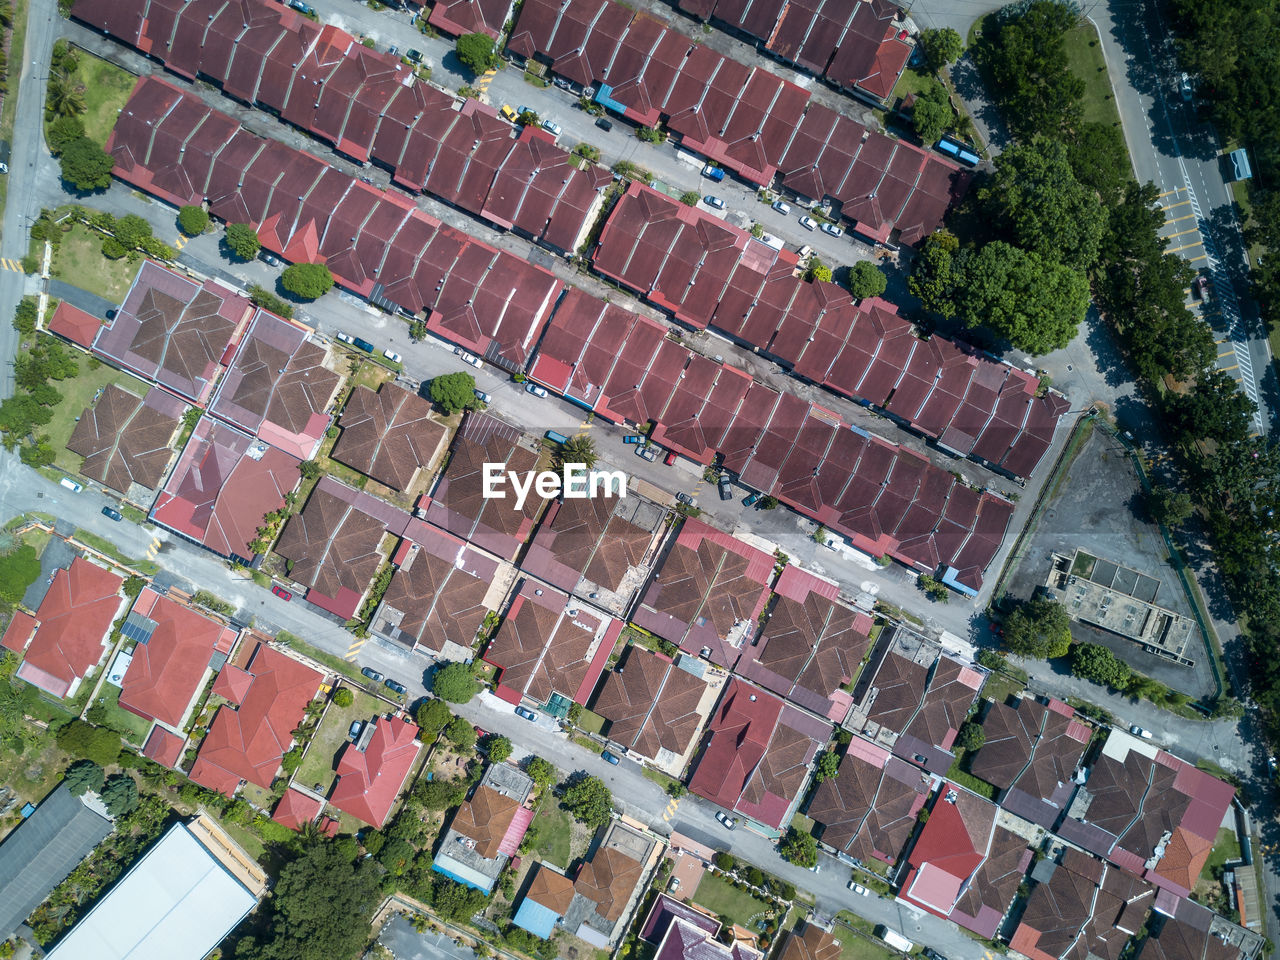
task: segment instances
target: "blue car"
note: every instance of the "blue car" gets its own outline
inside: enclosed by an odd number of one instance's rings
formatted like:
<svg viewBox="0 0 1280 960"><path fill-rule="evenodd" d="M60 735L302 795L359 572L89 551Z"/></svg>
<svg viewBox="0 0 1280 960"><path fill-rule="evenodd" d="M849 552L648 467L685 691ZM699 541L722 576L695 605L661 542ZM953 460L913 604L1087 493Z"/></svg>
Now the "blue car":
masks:
<svg viewBox="0 0 1280 960"><path fill-rule="evenodd" d="M530 710L522 706L520 706L515 708L515 714L524 719L531 721L536 721L536 715Z"/></svg>
<svg viewBox="0 0 1280 960"><path fill-rule="evenodd" d="M636 434L638 435L628 435L623 438L624 444L639 444L645 441L645 436Z"/></svg>
<svg viewBox="0 0 1280 960"><path fill-rule="evenodd" d="M605 761L613 765L618 765L620 761L618 757L611 753L609 750L605 749L602 753L601 756Z"/></svg>

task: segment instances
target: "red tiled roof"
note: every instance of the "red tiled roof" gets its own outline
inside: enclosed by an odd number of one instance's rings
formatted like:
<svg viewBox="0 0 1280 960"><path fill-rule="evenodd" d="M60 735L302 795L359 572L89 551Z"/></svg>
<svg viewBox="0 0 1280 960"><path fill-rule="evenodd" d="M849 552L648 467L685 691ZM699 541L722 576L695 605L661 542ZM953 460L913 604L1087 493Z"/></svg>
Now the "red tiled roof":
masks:
<svg viewBox="0 0 1280 960"><path fill-rule="evenodd" d="M258 644L247 670L254 677L238 708L220 706L201 748L190 778L203 786L231 795L242 779L269 789L283 757L292 744L292 733L304 715L306 706L315 695L323 676L311 668L263 644Z"/></svg>
<svg viewBox="0 0 1280 960"><path fill-rule="evenodd" d="M222 697L234 704L239 705L251 687L253 680L252 674L232 664L226 664L220 672L212 689L212 693Z"/></svg>
<svg viewBox="0 0 1280 960"><path fill-rule="evenodd" d="M0 647L11 650L20 654L24 651L37 626L38 622L35 618L20 610L16 610L13 615L0 642Z"/></svg>
<svg viewBox="0 0 1280 960"><path fill-rule="evenodd" d="M143 749L143 755L167 767L176 768L182 755L185 739L156 724L154 725Z"/></svg>
<svg viewBox="0 0 1280 960"><path fill-rule="evenodd" d="M313 822L324 807L324 802L291 787L284 793L271 816L274 821L294 830L299 830L307 823Z"/></svg>
<svg viewBox="0 0 1280 960"><path fill-rule="evenodd" d="M904 897L941 916L949 915L966 884L982 864L988 850L998 808L990 802L953 788L944 780L938 799L910 854L910 870L902 885Z"/></svg>
<svg viewBox="0 0 1280 960"><path fill-rule="evenodd" d="M102 320L78 308L66 301L61 301L47 324L49 331L65 338L87 349L91 347L94 339L102 326Z"/></svg>
<svg viewBox="0 0 1280 960"><path fill-rule="evenodd" d="M352 742L345 745L337 766L338 781L329 799L334 806L373 826L381 828L389 815L392 806L417 756L420 744L417 739L418 727L402 718L374 718L374 731L365 750L361 753Z"/></svg>
<svg viewBox="0 0 1280 960"><path fill-rule="evenodd" d="M120 706L144 718L156 719L174 728L180 727L184 715L203 679L216 644L224 629L222 625L189 608L145 589L134 604L134 611L155 621L157 626L148 643L135 645L131 664L124 678L119 699Z"/></svg>
<svg viewBox="0 0 1280 960"><path fill-rule="evenodd" d="M24 663L69 685L101 660L105 649L104 642L119 611L121 602L119 591L123 578L77 556L69 569L56 570L53 581L36 615L39 625L25 653Z"/></svg>

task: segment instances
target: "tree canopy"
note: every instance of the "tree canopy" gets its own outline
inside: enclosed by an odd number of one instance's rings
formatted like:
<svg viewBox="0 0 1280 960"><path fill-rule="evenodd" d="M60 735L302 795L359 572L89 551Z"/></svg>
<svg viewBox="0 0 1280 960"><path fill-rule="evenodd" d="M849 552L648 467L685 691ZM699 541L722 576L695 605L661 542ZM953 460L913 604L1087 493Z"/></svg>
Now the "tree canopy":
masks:
<svg viewBox="0 0 1280 960"><path fill-rule="evenodd" d="M459 662L451 662L437 669L433 678L432 691L438 698L453 703L465 703L472 699L479 691L480 685L473 675L469 666Z"/></svg>
<svg viewBox="0 0 1280 960"><path fill-rule="evenodd" d="M474 407L477 402L474 376L465 372L456 372L438 376L432 379L430 387L430 399L449 414Z"/></svg>
<svg viewBox="0 0 1280 960"><path fill-rule="evenodd" d="M1246 397L1229 374L1222 370L1216 369L1201 375L1191 390L1171 401L1170 415L1177 429L1191 438L1212 440L1219 444L1240 443L1248 437L1251 418L1255 409L1253 402Z"/></svg>
<svg viewBox="0 0 1280 960"><path fill-rule="evenodd" d="M563 805L577 820L592 828L597 828L608 822L612 812L613 800L612 795L605 783L600 778L579 772L571 778L562 798Z"/></svg>
<svg viewBox="0 0 1280 960"><path fill-rule="evenodd" d="M510 739L502 735L490 734L485 739L485 748L491 762L500 763L505 761L511 756L513 749Z"/></svg>
<svg viewBox="0 0 1280 960"><path fill-rule="evenodd" d="M28 587L39 578L41 569L38 555L34 547L28 544L24 544L0 556L0 601L13 605L19 602Z"/></svg>
<svg viewBox="0 0 1280 960"><path fill-rule="evenodd" d="M284 289L303 299L315 300L327 293L334 286L334 278L328 267L319 263L296 263L285 268L281 275L280 281Z"/></svg>
<svg viewBox="0 0 1280 960"><path fill-rule="evenodd" d="M794 826L789 826L780 844L779 851L783 858L799 867L811 868L817 864L817 846L815 838L809 833L797 830Z"/></svg>
<svg viewBox="0 0 1280 960"><path fill-rule="evenodd" d="M101 798L109 813L114 817L121 817L131 812L139 806L139 795L136 781L129 774L117 774L107 779L101 793Z"/></svg>
<svg viewBox="0 0 1280 960"><path fill-rule="evenodd" d="M1039 659L1050 659L1066 655L1071 644L1070 619L1064 606L1046 595L1038 593L1031 598L1021 603L1003 622L1005 644L1012 652L1021 656Z"/></svg>
<svg viewBox="0 0 1280 960"><path fill-rule="evenodd" d="M73 795L78 796L82 795L86 792L98 792L102 789L105 779L105 774L102 767L88 760L78 760L69 767L65 775L64 781Z"/></svg>
<svg viewBox="0 0 1280 960"><path fill-rule="evenodd" d="M209 215L201 206L187 205L180 208L178 216L178 221L180 229L189 236L196 236L204 232L209 223Z"/></svg>
<svg viewBox="0 0 1280 960"><path fill-rule="evenodd" d="M1166 486L1158 483L1147 494L1146 501L1154 520L1170 527L1176 527L1185 522L1194 512L1194 504L1189 493Z"/></svg>
<svg viewBox="0 0 1280 960"><path fill-rule="evenodd" d="M553 463L559 469L568 464L580 464L589 470L595 466L598 457L595 447L593 438L587 433L578 433L568 439L566 443L557 445L553 452Z"/></svg>
<svg viewBox="0 0 1280 960"><path fill-rule="evenodd" d="M935 80L929 82L917 96L911 108L912 124L918 138L927 146L931 146L939 140L953 127L956 118L946 90L941 84Z"/></svg>
<svg viewBox="0 0 1280 960"><path fill-rule="evenodd" d="M556 769L548 760L532 755L525 764L525 771L532 780L540 787L544 788L553 783L556 777Z"/></svg>
<svg viewBox="0 0 1280 960"><path fill-rule="evenodd" d="M1015 136L1024 137L1032 133L1075 128L1081 115L1080 101L1085 83L1069 71L1064 35L1077 23L1079 13L1071 6L1051 0L1037 0L1029 4L1011 4L995 15L993 23L976 46L975 57L988 76L987 88L1001 104L1006 119Z"/></svg>
<svg viewBox="0 0 1280 960"><path fill-rule="evenodd" d="M453 715L443 700L433 698L428 700L418 707L415 718L420 730L420 739L428 744L434 741L451 719Z"/></svg>
<svg viewBox="0 0 1280 960"><path fill-rule="evenodd" d="M471 33L458 36L455 48L458 59L474 74L483 74L497 63L497 53L494 40L486 34L478 33Z"/></svg>
<svg viewBox="0 0 1280 960"><path fill-rule="evenodd" d="M249 261L258 255L261 245L256 231L250 224L227 224L225 232L225 240L227 245L240 260Z"/></svg>
<svg viewBox="0 0 1280 960"><path fill-rule="evenodd" d="M1117 689L1124 689L1131 677L1131 671L1128 665L1119 659L1106 647L1096 644L1087 643L1080 645L1075 649L1072 660L1072 674L1099 684Z"/></svg>
<svg viewBox="0 0 1280 960"><path fill-rule="evenodd" d="M51 152L56 156L70 143L85 136L85 130L83 122L77 115L57 116L48 126L46 132L46 138Z"/></svg>
<svg viewBox="0 0 1280 960"><path fill-rule="evenodd" d="M962 55L964 48L963 40L957 31L949 27L935 29L928 29L921 31L918 41L927 67L931 71L935 72L955 62Z"/></svg>
<svg viewBox="0 0 1280 960"><path fill-rule="evenodd" d="M111 172L115 164L114 158L105 152L97 143L84 135L63 144L59 158L60 162L62 179L73 186L77 191L90 191L108 188L111 184Z"/></svg>
<svg viewBox="0 0 1280 960"><path fill-rule="evenodd" d="M100 766L105 767L114 764L120 755L121 743L119 734L107 729L94 726L79 719L74 719L56 731L55 740L58 746L66 753L92 761Z"/></svg>
<svg viewBox="0 0 1280 960"><path fill-rule="evenodd" d="M961 726L957 739L958 744L967 752L977 751L986 744L985 732L981 724L970 720Z"/></svg>
<svg viewBox="0 0 1280 960"><path fill-rule="evenodd" d="M469 753L474 749L477 740L475 728L469 721L462 717L456 716L445 726L444 733L446 738L454 744L462 753Z"/></svg>
<svg viewBox="0 0 1280 960"><path fill-rule="evenodd" d="M884 293L887 287L887 277L875 264L868 261L857 261L850 270L849 279L849 288L851 295L858 299L862 299L879 296Z"/></svg>
<svg viewBox="0 0 1280 960"><path fill-rule="evenodd" d="M838 774L840 759L838 754L832 750L827 750L819 753L816 759L814 778L816 782L821 783L829 779L834 779Z"/></svg>
<svg viewBox="0 0 1280 960"><path fill-rule="evenodd" d="M954 316L956 311L955 292L960 276L960 269L957 260L959 241L955 235L943 229L939 229L925 240L918 251L908 283L908 291L920 300L924 309L937 313L948 319Z"/></svg>

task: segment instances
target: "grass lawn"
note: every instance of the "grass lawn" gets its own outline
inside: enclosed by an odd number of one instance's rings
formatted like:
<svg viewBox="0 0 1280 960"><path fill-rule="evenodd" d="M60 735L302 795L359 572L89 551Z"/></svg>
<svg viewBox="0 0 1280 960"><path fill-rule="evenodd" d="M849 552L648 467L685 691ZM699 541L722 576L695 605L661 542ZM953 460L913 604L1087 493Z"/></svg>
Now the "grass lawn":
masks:
<svg viewBox="0 0 1280 960"><path fill-rule="evenodd" d="M577 726L586 732L600 734L604 723L604 717L584 708L578 721Z"/></svg>
<svg viewBox="0 0 1280 960"><path fill-rule="evenodd" d="M98 390L113 383L138 396L146 396L148 385L106 364L99 364L96 369L90 369L89 357L78 357L80 372L77 376L54 384L64 398L53 410L53 418L43 430L48 433L55 452L55 466L73 474L78 474L84 459L65 448L75 428L77 419L91 403Z"/></svg>
<svg viewBox="0 0 1280 960"><path fill-rule="evenodd" d="M297 638L289 637L289 645L306 656L355 681L358 686L369 682L360 672L360 666L320 650Z"/></svg>
<svg viewBox="0 0 1280 960"><path fill-rule="evenodd" d="M154 576L160 569L158 565L151 561L134 559L127 557L112 543L106 539L83 529L77 529L73 535L75 539L122 564L133 568L145 574Z"/></svg>
<svg viewBox="0 0 1280 960"><path fill-rule="evenodd" d="M542 859L554 864L563 869L567 868L570 860L571 848L572 821L569 814L556 803L553 798L549 798L539 811L533 823L538 832L538 840L537 849Z"/></svg>
<svg viewBox="0 0 1280 960"><path fill-rule="evenodd" d="M908 66L903 72L894 88L890 97L891 102L913 93L919 94L932 87L937 81L933 76L925 71Z"/></svg>
<svg viewBox="0 0 1280 960"><path fill-rule="evenodd" d="M134 75L80 49L78 73L85 86L86 111L83 117L86 135L101 145L105 145L107 139L138 78Z"/></svg>
<svg viewBox="0 0 1280 960"><path fill-rule="evenodd" d="M964 751L958 749L956 758L946 774L947 778L990 800L994 800L996 788L990 784L973 775L963 768Z"/></svg>
<svg viewBox="0 0 1280 960"><path fill-rule="evenodd" d="M1203 869L1201 876L1205 878L1213 878L1215 870L1228 861L1240 859L1241 853L1240 845L1234 831L1227 828L1219 828L1215 844Z"/></svg>
<svg viewBox="0 0 1280 960"><path fill-rule="evenodd" d="M304 785L315 789L323 795L327 795L339 751L347 739L348 730L352 722L358 720L366 721L386 711L386 704L360 690L353 690L355 697L352 706L344 709L331 702L327 712L310 745L302 763L294 778Z"/></svg>
<svg viewBox="0 0 1280 960"><path fill-rule="evenodd" d="M693 897L693 901L720 915L727 917L731 923L737 923L747 927L751 918L769 909L769 905L753 895L737 889L720 877L708 872L703 877Z"/></svg>
<svg viewBox="0 0 1280 960"><path fill-rule="evenodd" d="M793 828L802 833L812 833L816 822L811 818L799 812L794 814L791 824Z"/></svg>
<svg viewBox="0 0 1280 960"><path fill-rule="evenodd" d="M81 288L97 294L115 303L120 303L124 298L139 268L138 263L131 263L127 257L112 261L101 254L102 236L81 223L76 223L71 230L63 234L61 242L55 251L51 267L52 275Z"/></svg>
<svg viewBox="0 0 1280 960"><path fill-rule="evenodd" d="M837 936L841 943L841 960L888 960L898 955L885 947L850 930L837 930Z"/></svg>
<svg viewBox="0 0 1280 960"><path fill-rule="evenodd" d="M1083 20L1065 36L1068 68L1085 82L1085 91L1082 103L1084 122L1097 122L1119 127L1120 119L1097 31L1091 22Z"/></svg>
<svg viewBox="0 0 1280 960"><path fill-rule="evenodd" d="M992 672L988 677L982 689L982 695L998 703L1002 703L1010 696L1022 692L1025 688L1025 684L1019 680L1002 672Z"/></svg>
<svg viewBox="0 0 1280 960"><path fill-rule="evenodd" d="M104 683L95 702L101 704L106 711L104 719L105 725L122 733L129 742L141 746L151 726L151 722L119 706L117 702L122 689L110 683Z"/></svg>

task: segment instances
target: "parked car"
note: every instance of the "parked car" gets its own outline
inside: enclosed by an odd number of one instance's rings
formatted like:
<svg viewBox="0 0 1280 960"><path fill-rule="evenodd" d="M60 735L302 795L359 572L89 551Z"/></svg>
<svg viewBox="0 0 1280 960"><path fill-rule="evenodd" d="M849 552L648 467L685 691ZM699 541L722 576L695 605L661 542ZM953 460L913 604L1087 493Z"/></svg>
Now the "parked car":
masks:
<svg viewBox="0 0 1280 960"><path fill-rule="evenodd" d="M276 268L282 266L282 261L274 255L270 253L264 253L262 257L265 263Z"/></svg>
<svg viewBox="0 0 1280 960"><path fill-rule="evenodd" d="M573 90L573 82L565 77L559 76L555 76L552 81L556 87L569 91Z"/></svg>
<svg viewBox="0 0 1280 960"><path fill-rule="evenodd" d="M108 517L114 521L119 522L123 520L123 515L117 510L109 506L104 506L101 511L103 515Z"/></svg>
<svg viewBox="0 0 1280 960"><path fill-rule="evenodd" d="M457 355L462 361L478 368L483 368L483 363L480 358L460 347L455 348Z"/></svg>
<svg viewBox="0 0 1280 960"><path fill-rule="evenodd" d="M302 13L308 16L315 16L316 14L313 8L301 0L289 0L289 7Z"/></svg>
<svg viewBox="0 0 1280 960"><path fill-rule="evenodd" d="M805 215L798 218L798 222L806 229L811 231L817 229L817 223L812 217Z"/></svg>
<svg viewBox="0 0 1280 960"><path fill-rule="evenodd" d="M541 398L548 398L548 393L546 389L534 383L527 383L525 388L528 393Z"/></svg>
<svg viewBox="0 0 1280 960"><path fill-rule="evenodd" d="M383 682L386 687L403 696L407 694L407 688L400 682L390 678L386 678Z"/></svg>
<svg viewBox="0 0 1280 960"><path fill-rule="evenodd" d="M704 203L713 208L721 210L725 209L726 205L724 200L714 195L708 195L703 198Z"/></svg>
<svg viewBox="0 0 1280 960"><path fill-rule="evenodd" d="M595 121L594 125L599 128L607 132L612 130L613 124L611 120L603 117L599 117Z"/></svg>
<svg viewBox="0 0 1280 960"><path fill-rule="evenodd" d="M655 447L647 444L637 447L636 454L651 462L655 461L657 456L657 451Z"/></svg>
<svg viewBox="0 0 1280 960"><path fill-rule="evenodd" d="M861 896L869 896L869 891L866 887L851 880L848 885L848 889Z"/></svg>
<svg viewBox="0 0 1280 960"><path fill-rule="evenodd" d="M607 762L613 765L619 765L619 758L612 753L607 749L602 751L601 757Z"/></svg>
<svg viewBox="0 0 1280 960"><path fill-rule="evenodd" d="M762 496L759 492L751 492L743 501L744 506L749 507L753 506L761 500Z"/></svg>
<svg viewBox="0 0 1280 960"><path fill-rule="evenodd" d="M718 478L718 487L720 499L724 501L732 500L733 496L730 479L727 474L721 473Z"/></svg>
<svg viewBox="0 0 1280 960"><path fill-rule="evenodd" d="M527 708L522 706L517 706L515 709L515 714L520 717L529 721L536 721L536 714Z"/></svg>
<svg viewBox="0 0 1280 960"><path fill-rule="evenodd" d="M681 883L680 878L676 877L672 877L669 883L668 888L669 891L674 892L679 890Z"/></svg>
<svg viewBox="0 0 1280 960"><path fill-rule="evenodd" d="M367 678L375 682L379 682L383 680L383 675L369 667L361 668L361 674Z"/></svg>
<svg viewBox="0 0 1280 960"><path fill-rule="evenodd" d="M702 168L702 175L714 182L720 182L724 180L725 176L725 172L722 168L709 163Z"/></svg>
<svg viewBox="0 0 1280 960"><path fill-rule="evenodd" d="M270 591L276 596L287 602L292 600L292 593L279 585L273 584Z"/></svg>
<svg viewBox="0 0 1280 960"><path fill-rule="evenodd" d="M790 206L781 200L775 200L771 206L775 211L787 216L791 211Z"/></svg>
<svg viewBox="0 0 1280 960"><path fill-rule="evenodd" d="M644 442L646 438L642 435L636 434L624 436L623 440L624 444L639 444Z"/></svg>
<svg viewBox="0 0 1280 960"><path fill-rule="evenodd" d="M518 119L518 113L510 106L505 104L501 106L500 111L503 117L514 124Z"/></svg>
<svg viewBox="0 0 1280 960"><path fill-rule="evenodd" d="M396 56L398 53L398 45L392 45L388 48L387 53L391 56Z"/></svg>
<svg viewBox="0 0 1280 960"><path fill-rule="evenodd" d="M383 356L385 358L393 363L402 363L402 356L388 348L383 351Z"/></svg>
<svg viewBox="0 0 1280 960"><path fill-rule="evenodd" d="M1182 98L1185 102L1191 102L1193 98L1193 90L1191 80L1188 73L1184 72L1180 74L1179 83L1179 91Z"/></svg>
<svg viewBox="0 0 1280 960"><path fill-rule="evenodd" d="M490 394L484 392L477 388L473 388L473 392L477 399L486 404L492 403L492 398Z"/></svg>
<svg viewBox="0 0 1280 960"><path fill-rule="evenodd" d="M373 344L359 337L355 337L351 340L354 346L368 353L372 354L375 348Z"/></svg>
<svg viewBox="0 0 1280 960"><path fill-rule="evenodd" d="M811 867L807 868L810 872L812 872L816 874L820 872L820 868L821 866L820 861L815 860L815 863Z"/></svg>
<svg viewBox="0 0 1280 960"><path fill-rule="evenodd" d="M348 736L353 742L358 739L364 725L364 721L356 720L351 723L349 727Z"/></svg>
<svg viewBox="0 0 1280 960"><path fill-rule="evenodd" d="M416 64L420 64L423 60L423 54L417 49L410 48L410 49L406 51L406 58Z"/></svg>
<svg viewBox="0 0 1280 960"><path fill-rule="evenodd" d="M83 491L83 485L69 477L62 477L59 482L61 486L75 493L79 493Z"/></svg>
<svg viewBox="0 0 1280 960"><path fill-rule="evenodd" d="M1151 732L1137 725L1132 725L1129 729L1130 734L1146 739L1152 739L1153 735Z"/></svg>
<svg viewBox="0 0 1280 960"><path fill-rule="evenodd" d="M1193 283L1192 290L1194 298L1202 301L1206 299L1208 293L1209 283L1209 277L1200 274Z"/></svg>
<svg viewBox="0 0 1280 960"><path fill-rule="evenodd" d="M692 506L696 505L696 501L694 497L684 492L678 492L674 495L678 501L687 505Z"/></svg>
<svg viewBox="0 0 1280 960"><path fill-rule="evenodd" d="M336 337L339 341L348 344L354 344L354 338L350 335L344 332L337 332Z"/></svg>
<svg viewBox="0 0 1280 960"><path fill-rule="evenodd" d="M673 451L668 451L664 459L664 464L668 466L674 465L677 459L677 454Z"/></svg>
<svg viewBox="0 0 1280 960"><path fill-rule="evenodd" d="M544 119L541 123L542 128L556 137L559 137L563 131L560 125L549 119Z"/></svg>
<svg viewBox="0 0 1280 960"><path fill-rule="evenodd" d="M819 228L825 233L833 237L838 238L843 235L843 230L840 228L830 223L822 223Z"/></svg>
<svg viewBox="0 0 1280 960"><path fill-rule="evenodd" d="M716 818L726 829L733 830L736 826L736 818L730 817L722 811L717 811Z"/></svg>

